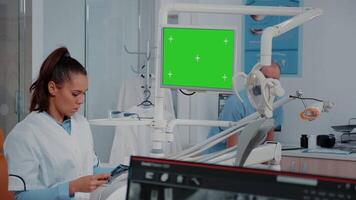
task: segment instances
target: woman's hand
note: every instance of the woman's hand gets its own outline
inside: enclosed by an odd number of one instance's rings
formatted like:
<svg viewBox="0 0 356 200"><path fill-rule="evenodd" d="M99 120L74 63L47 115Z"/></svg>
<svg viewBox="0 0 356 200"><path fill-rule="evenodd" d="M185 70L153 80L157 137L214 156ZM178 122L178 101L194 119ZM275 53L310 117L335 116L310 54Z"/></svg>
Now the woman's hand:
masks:
<svg viewBox="0 0 356 200"><path fill-rule="evenodd" d="M69 191L70 195L72 195L76 192L91 192L95 190L95 189L103 184L107 183L107 181L110 176L110 174L108 173L104 173L102 174L90 175L81 177L70 182L69 183Z"/></svg>

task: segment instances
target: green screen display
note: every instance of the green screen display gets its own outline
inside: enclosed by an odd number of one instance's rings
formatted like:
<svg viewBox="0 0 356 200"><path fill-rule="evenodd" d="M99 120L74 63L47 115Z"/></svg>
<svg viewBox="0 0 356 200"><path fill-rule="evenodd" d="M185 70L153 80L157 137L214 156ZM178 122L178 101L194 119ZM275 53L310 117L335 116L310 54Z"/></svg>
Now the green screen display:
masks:
<svg viewBox="0 0 356 200"><path fill-rule="evenodd" d="M235 29L231 29L190 28L169 27L164 27L162 31L162 86L166 87L200 89L225 90L232 90L232 80L234 61L234 57Z"/></svg>

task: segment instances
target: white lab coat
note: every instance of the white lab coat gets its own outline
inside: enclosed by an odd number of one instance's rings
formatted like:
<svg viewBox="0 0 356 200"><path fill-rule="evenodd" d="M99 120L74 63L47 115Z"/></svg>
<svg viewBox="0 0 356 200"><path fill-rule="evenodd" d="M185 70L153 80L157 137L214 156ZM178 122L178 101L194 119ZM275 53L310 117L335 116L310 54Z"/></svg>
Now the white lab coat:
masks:
<svg viewBox="0 0 356 200"><path fill-rule="evenodd" d="M110 156L110 163L115 164L121 163L128 164L131 155L137 155L146 156L150 155L151 147L152 149L151 134L153 133L153 129L147 126L116 126L111 153ZM118 110L123 111L136 113L141 117L153 117L154 113L154 107L145 108L141 106L136 106L143 101L144 97L143 92L144 79L140 77L135 77L127 80L121 87L118 100ZM164 109L164 118L168 120L175 119L171 91L165 88L164 96L165 100ZM180 137L178 133L178 129L175 129L174 136L174 143L165 143L164 147L164 151L167 155L181 150ZM152 81L151 92L151 97L150 99L154 104L155 86Z"/></svg>
<svg viewBox="0 0 356 200"><path fill-rule="evenodd" d="M55 120L45 113L32 112L10 132L5 141L5 154L8 164L9 173L17 175L23 178L26 184L27 190L42 189L55 186L60 183L67 182L82 176L93 174L93 167L98 161L94 153L92 136L89 125L86 119L79 114L74 114L71 118L71 134L69 135ZM23 185L20 181L10 178L9 183L9 190L14 191L23 190ZM76 199L85 199L89 198L89 193L76 193Z"/></svg>

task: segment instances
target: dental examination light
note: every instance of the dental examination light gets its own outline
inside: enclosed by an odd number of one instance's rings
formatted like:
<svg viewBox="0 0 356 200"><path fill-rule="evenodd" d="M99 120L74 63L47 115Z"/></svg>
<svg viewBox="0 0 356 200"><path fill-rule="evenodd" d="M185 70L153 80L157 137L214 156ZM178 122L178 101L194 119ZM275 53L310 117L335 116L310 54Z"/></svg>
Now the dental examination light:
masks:
<svg viewBox="0 0 356 200"><path fill-rule="evenodd" d="M247 91L248 98L251 104L255 109L258 112L263 116L268 117L266 118L271 118L273 114L273 103L276 96L281 97L283 96L285 92L280 83L279 80L271 78L266 78L260 70L263 66L258 62L252 69L248 76L244 73L238 73L233 79L235 89L235 93L242 103L243 101L238 92L237 84L238 80L237 80L240 76L245 79L244 84Z"/></svg>

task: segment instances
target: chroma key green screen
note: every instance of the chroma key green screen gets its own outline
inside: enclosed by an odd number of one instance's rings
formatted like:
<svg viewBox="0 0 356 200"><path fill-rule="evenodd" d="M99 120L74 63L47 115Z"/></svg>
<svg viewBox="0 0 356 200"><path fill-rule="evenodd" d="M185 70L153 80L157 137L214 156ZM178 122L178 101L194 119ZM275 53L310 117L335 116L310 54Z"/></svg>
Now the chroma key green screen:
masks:
<svg viewBox="0 0 356 200"><path fill-rule="evenodd" d="M204 90L232 90L232 80L235 55L235 30L233 29L198 28L168 27L163 27L162 30L162 76L162 87L191 89Z"/></svg>

